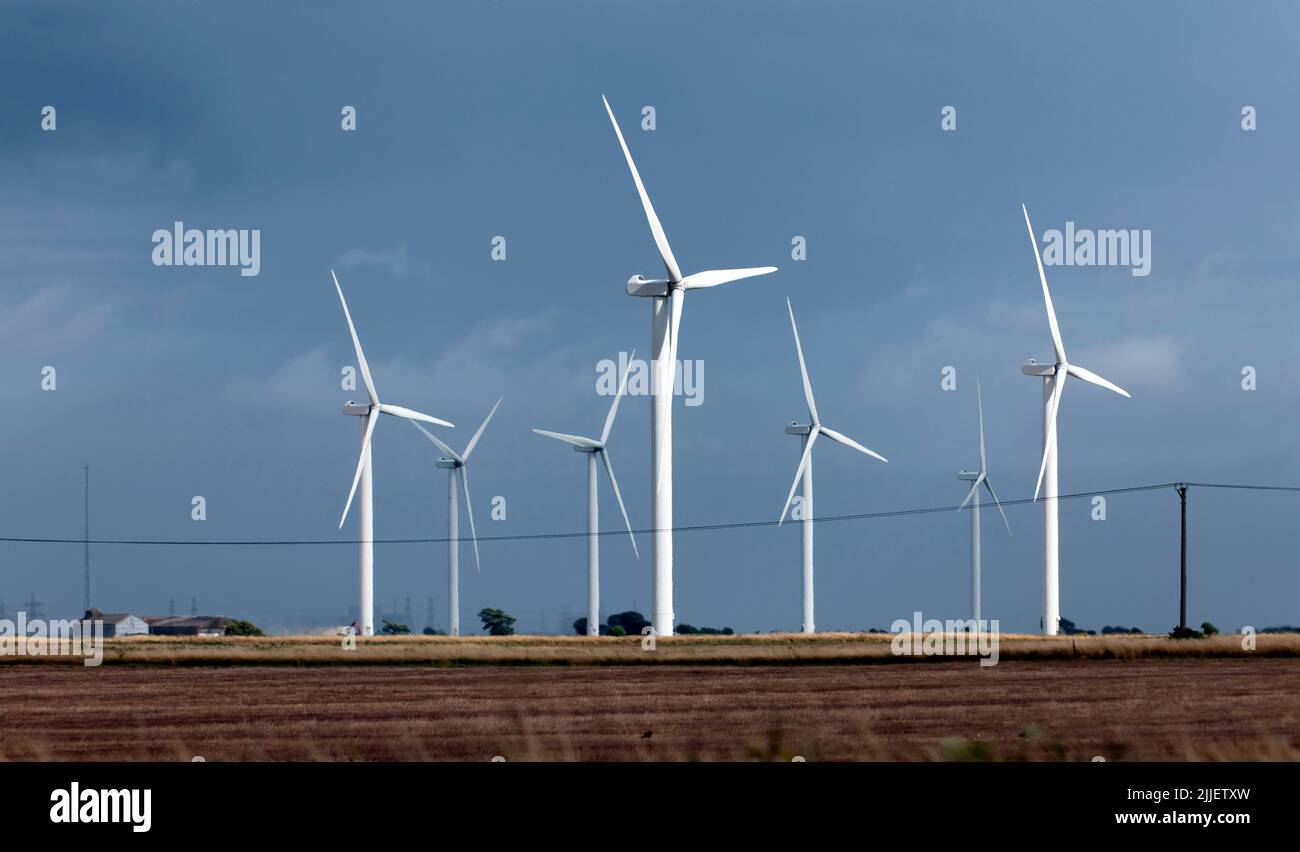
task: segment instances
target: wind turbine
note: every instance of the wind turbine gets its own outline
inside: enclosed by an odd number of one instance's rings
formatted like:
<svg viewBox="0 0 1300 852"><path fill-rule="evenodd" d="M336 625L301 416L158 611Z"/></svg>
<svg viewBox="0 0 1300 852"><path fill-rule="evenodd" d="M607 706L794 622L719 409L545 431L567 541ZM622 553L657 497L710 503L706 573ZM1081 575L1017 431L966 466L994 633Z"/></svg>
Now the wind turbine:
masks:
<svg viewBox="0 0 1300 852"><path fill-rule="evenodd" d="M599 636L599 574L598 479L596 460L598 455L603 464L623 516L635 555L639 558L639 553L617 482L607 448L607 443L621 398L625 389L630 368L635 355L633 351L624 370L618 390L609 410L600 438L596 439L533 428L534 433L570 444L574 451L587 454L588 538L588 601L587 636Z"/></svg>
<svg viewBox="0 0 1300 852"><path fill-rule="evenodd" d="M607 99L601 96L629 168L668 278L649 280L638 274L628 280L626 290L629 295L650 298L652 307L651 418L651 465L655 472L651 498L653 585L652 629L656 636L672 636L674 619L672 589L672 408L681 317L686 291L703 289L776 271L776 267L767 267L704 271L683 276Z"/></svg>
<svg viewBox="0 0 1300 852"><path fill-rule="evenodd" d="M449 471L448 507L449 619L449 636L460 636L458 565L458 505L457 482L458 477L464 493L476 563L476 571L481 568L468 481L467 463L480 438L502 401L498 400L467 444L463 452L457 453L449 446L412 419L411 423L443 452L445 456L436 461L436 466Z"/></svg>
<svg viewBox="0 0 1300 852"><path fill-rule="evenodd" d="M976 631L980 630L981 608L981 552L980 529L980 485L985 487L1002 517L1010 536L1011 532L1006 516L988 478L982 411L982 391L977 378L977 396L979 415L980 466L978 471L961 470L958 478L973 483L970 491L959 507L959 511L967 505L971 503L971 589L973 618L976 623Z"/></svg>
<svg viewBox="0 0 1300 852"><path fill-rule="evenodd" d="M375 386L345 299L336 275L331 271L332 276L346 319L369 400L365 405L349 401L343 408L343 414L361 417L361 440L360 457L350 491L339 524L342 529L359 484L361 493L359 506L360 542L360 593L359 616L362 636L374 636L373 577L373 508L372 439L380 413L452 428L452 423L404 407L380 402Z"/></svg>
<svg viewBox="0 0 1300 852"><path fill-rule="evenodd" d="M802 633L815 633L814 617L813 500L812 449L818 437L823 434L828 438L883 462L888 460L844 435L822 424L818 414L791 305L787 297L787 306L791 321L810 421L807 425L792 422L784 431L788 434L802 436L802 455L788 497L778 522L780 527L802 479L801 535L802 569Z"/></svg>
<svg viewBox="0 0 1300 852"><path fill-rule="evenodd" d="M1128 392L1093 372L1069 362L1066 356L1037 241L1026 207L1021 204L1033 248L1045 303L1047 316L1055 353L1055 363L1042 365L1030 358L1021 368L1022 374L1043 378L1043 455L1035 491L1035 501L1043 493L1044 564L1043 631L1045 635L1057 635L1059 631L1059 563L1057 419L1061 398L1067 377L1073 376L1131 399Z"/></svg>

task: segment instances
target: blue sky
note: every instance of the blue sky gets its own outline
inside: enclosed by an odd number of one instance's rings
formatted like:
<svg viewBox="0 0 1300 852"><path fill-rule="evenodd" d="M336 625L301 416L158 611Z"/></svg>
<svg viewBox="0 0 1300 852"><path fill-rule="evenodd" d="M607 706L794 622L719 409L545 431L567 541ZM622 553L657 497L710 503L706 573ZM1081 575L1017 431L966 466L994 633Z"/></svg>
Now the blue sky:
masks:
<svg viewBox="0 0 1300 852"><path fill-rule="evenodd" d="M356 421L340 415L339 371L354 360L328 271L337 268L383 397L457 422L448 440L460 447L497 397L506 398L471 464L477 519L483 536L583 530L586 517L582 461L528 429L597 433L608 402L594 393L598 361L649 345L648 303L624 295L627 276L661 268L599 95L609 95L683 269L776 264L778 274L695 295L685 311L680 356L705 363L704 405L675 408L677 524L776 519L798 459L797 442L781 429L805 413L784 299L792 298L823 420L891 458L886 467L829 444L815 456L819 515L955 504L965 495L955 472L976 462L974 376L983 382L992 478L1004 500L1031 496L1039 458L1039 387L1018 366L1052 351L1020 205L1027 203L1037 228L1150 228L1153 271L1141 279L1118 267L1047 270L1070 357L1131 390L1133 400L1072 384L1060 419L1063 493L1181 480L1298 484L1297 218L1295 9L1283 4L1188 8L1183 4L800 3L260 3L6 4L0 17L0 377L8 396L0 534L79 537L82 463L91 464L94 537L171 539L354 538L336 527L356 456ZM268 549L95 547L95 601L104 609L164 612L168 599L273 625L344 618L357 599L355 546ZM968 520L941 514L817 526L818 628L886 627L900 616L961 617L968 601ZM1106 522L1092 521L1087 500L1062 504L1062 616L1092 627L1119 623L1166 630L1177 617L1177 500L1171 491L1110 498ZM1190 619L1229 627L1297 622L1293 496L1193 491ZM675 608L680 621L755 630L798 628L798 530L791 527L678 534ZM585 543L573 540L482 544L483 572L462 574L462 621L493 605L552 631L585 609ZM381 422L374 456L377 538L445 535L445 479L430 445L406 424ZM1010 629L1037 629L1041 592L1039 508L1009 507L1014 539L984 514L984 609ZM0 591L11 610L32 593L61 613L80 606L80 546L0 544ZM261 228L262 272L152 266L150 235L178 219L198 228ZM410 596L419 627L430 595L445 626L446 545L379 545L375 596L382 611ZM649 526L648 404L628 399L609 445L634 526ZM649 539L638 562L623 538L602 540L603 611L650 607ZM357 106L358 131L339 130L342 106ZM617 508L603 488L602 526L615 529ZM208 521L190 521L191 496L207 498ZM58 130L39 129L43 105L58 107ZM488 520L494 495L507 497L507 521ZM508 260L489 259L492 236L508 238ZM1240 390L1242 366L1258 369L1259 390ZM958 390L939 390L943 366L958 368ZM939 129L943 106L957 107L957 132ZM58 390L41 391L42 366L58 368ZM807 261L790 260L793 236L807 237ZM1258 109L1258 131L1240 129L1245 104ZM643 105L657 109L654 132L638 129Z"/></svg>

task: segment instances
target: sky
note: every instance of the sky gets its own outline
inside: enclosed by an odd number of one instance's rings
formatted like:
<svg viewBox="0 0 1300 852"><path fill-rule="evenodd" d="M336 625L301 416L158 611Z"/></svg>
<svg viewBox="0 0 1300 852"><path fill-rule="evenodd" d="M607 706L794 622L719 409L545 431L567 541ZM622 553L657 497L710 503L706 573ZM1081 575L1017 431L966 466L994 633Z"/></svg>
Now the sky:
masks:
<svg viewBox="0 0 1300 852"><path fill-rule="evenodd" d="M683 270L774 265L778 273L694 294L684 312L679 357L704 365L700 405L674 405L676 525L777 520L800 453L783 426L806 415L785 300L794 306L822 421L888 457L887 466L825 441L815 451L817 514L829 516L955 505L966 495L957 471L978 464L975 378L982 384L991 479L1003 501L1031 498L1040 461L1041 388L1019 365L1053 352L1021 203L1041 236L1051 228L1150 230L1150 275L1119 266L1047 267L1068 356L1129 390L1130 401L1077 381L1064 396L1059 428L1063 495L1178 481L1300 485L1297 204L1300 82L1293 40L1300 13L1288 4L843 2L199 2L3 3L0 18L0 379L8 400L0 528L3 538L81 538L83 464L89 465L92 539L324 541L304 547L92 545L93 603L106 611L225 613L280 631L348 622L357 597L356 517L337 527L357 457L357 420L343 415L342 369L356 363L329 270L338 272L382 398L455 422L442 436L459 450L497 398L505 399L470 463L476 527L483 538L585 530L583 460L530 428L598 435L610 400L596 392L600 361L649 346L649 302L624 293L629 275L659 276L662 267L600 97L608 95ZM965 618L969 608L969 520L965 512L824 522L815 527L818 629L886 628L899 617ZM1061 502L1061 615L1093 630L1111 624L1168 631L1178 614L1178 500L1170 489L1108 496L1102 521L1088 498ZM1189 621L1230 628L1300 623L1294 519L1300 494L1193 489L1189 497ZM799 628L799 530L792 524L676 534L674 608L679 622L755 631ZM516 614L521 631L563 632L586 608L586 542L575 538L481 542L482 571L462 546L461 623L486 606ZM434 447L404 422L385 417L374 438L375 537L382 539L446 537L446 477ZM1009 630L1037 630L1041 607L1041 507L1023 503L983 516L983 612ZM446 544L377 544L374 592L379 613L447 626ZM82 545L0 542L0 591L10 614L33 594L54 615L81 609ZM261 270L154 265L152 235L179 220L194 228L260 229ZM649 528L649 401L626 399L608 445L633 527ZM651 607L650 538L602 537L602 613ZM619 529L618 507L601 481L601 529ZM42 130L43 106L56 107L56 130ZM207 520L192 520L192 497L205 498ZM341 129L343 107L356 108L356 130ZM1254 106L1257 130L1243 130L1243 107ZM491 519L492 498L505 498L506 519Z"/></svg>

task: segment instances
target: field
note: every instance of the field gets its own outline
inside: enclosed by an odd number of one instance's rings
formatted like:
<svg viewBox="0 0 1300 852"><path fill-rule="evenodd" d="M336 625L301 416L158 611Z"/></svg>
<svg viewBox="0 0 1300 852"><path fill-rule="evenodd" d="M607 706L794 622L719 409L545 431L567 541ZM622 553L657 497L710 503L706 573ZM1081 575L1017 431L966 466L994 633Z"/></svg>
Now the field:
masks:
<svg viewBox="0 0 1300 852"><path fill-rule="evenodd" d="M337 640L127 640L110 643L103 667L48 664L65 658L3 658L4 712L0 716L0 758L24 760L442 760L791 760L1007 760L1300 759L1300 640L1261 635L1256 652L1242 652L1240 636L1179 643L1157 638L1003 639L999 665L981 668L974 660L897 662L885 638L845 636L661 640L652 654L632 639L394 639L362 642L357 651L341 652Z"/></svg>

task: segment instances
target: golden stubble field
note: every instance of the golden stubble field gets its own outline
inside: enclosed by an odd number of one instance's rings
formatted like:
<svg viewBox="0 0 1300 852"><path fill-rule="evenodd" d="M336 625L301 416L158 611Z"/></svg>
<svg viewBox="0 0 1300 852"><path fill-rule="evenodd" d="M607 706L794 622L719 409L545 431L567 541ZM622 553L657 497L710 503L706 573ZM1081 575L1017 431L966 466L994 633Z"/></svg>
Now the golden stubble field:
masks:
<svg viewBox="0 0 1300 852"><path fill-rule="evenodd" d="M881 635L827 634L816 636L673 637L644 652L639 640L554 637L403 637L363 640L350 652L334 639L213 639L138 638L108 642L104 665L93 669L58 658L2 658L3 711L0 715L0 758L15 760L396 760L779 760L933 760L1220 760L1300 758L1300 636L1259 636L1256 651L1242 651L1240 636L1176 642L1158 637L1004 637L998 666L932 658L898 661Z"/></svg>

